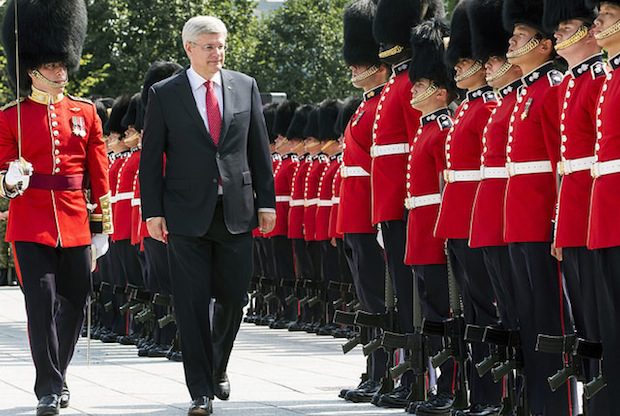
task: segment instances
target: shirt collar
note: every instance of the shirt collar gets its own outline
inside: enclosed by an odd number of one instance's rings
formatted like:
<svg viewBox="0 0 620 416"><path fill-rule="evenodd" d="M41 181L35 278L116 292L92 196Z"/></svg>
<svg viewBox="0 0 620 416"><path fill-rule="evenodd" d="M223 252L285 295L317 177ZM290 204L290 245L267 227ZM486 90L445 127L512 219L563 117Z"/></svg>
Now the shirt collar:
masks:
<svg viewBox="0 0 620 416"><path fill-rule="evenodd" d="M576 78L590 71L591 67L598 62L602 62L602 54L599 53L590 57L578 64L571 68L570 71L573 77Z"/></svg>
<svg viewBox="0 0 620 416"><path fill-rule="evenodd" d="M376 96L381 95L380 94L382 90L385 85L385 83L383 83L365 92L364 91L363 98L364 96L364 101L367 101L372 98Z"/></svg>
<svg viewBox="0 0 620 416"><path fill-rule="evenodd" d="M554 68L553 62L548 61L537 68L533 70L528 74L522 77L522 84L528 87L535 83L537 80L542 78Z"/></svg>
<svg viewBox="0 0 620 416"><path fill-rule="evenodd" d="M200 75L191 67L187 71L187 75L192 91L194 91L203 86L207 80ZM213 83L219 85L221 88L222 82L221 71L218 71L211 80Z"/></svg>
<svg viewBox="0 0 620 416"><path fill-rule="evenodd" d="M479 98L483 97L485 93L492 92L492 88L490 86L486 85L477 89L467 92L467 100L471 102L472 101Z"/></svg>
<svg viewBox="0 0 620 416"><path fill-rule="evenodd" d="M503 87L498 90L498 93L501 98L504 98L512 93L517 91L520 86L522 85L522 81L520 77L518 79L507 85Z"/></svg>
<svg viewBox="0 0 620 416"><path fill-rule="evenodd" d="M436 120L442 115L450 115L449 109L445 107L436 110L431 113L421 117L421 125L423 126L431 122Z"/></svg>
<svg viewBox="0 0 620 416"><path fill-rule="evenodd" d="M29 97L34 102L45 105L51 104L55 104L59 102L64 98L64 94L62 93L56 95L52 95L48 93L42 91L38 89L31 85L31 93Z"/></svg>
<svg viewBox="0 0 620 416"><path fill-rule="evenodd" d="M609 58L609 63L614 70L616 70L619 66L620 68L620 54L618 54L613 57Z"/></svg>

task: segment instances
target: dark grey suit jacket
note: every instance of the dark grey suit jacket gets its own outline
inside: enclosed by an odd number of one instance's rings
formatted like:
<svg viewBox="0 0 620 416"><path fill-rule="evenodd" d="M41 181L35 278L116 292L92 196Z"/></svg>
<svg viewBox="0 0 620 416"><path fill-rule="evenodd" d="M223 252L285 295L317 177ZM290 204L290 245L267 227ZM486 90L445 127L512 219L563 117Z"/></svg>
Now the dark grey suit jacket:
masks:
<svg viewBox="0 0 620 416"><path fill-rule="evenodd" d="M218 176L222 180L224 214L226 226L231 233L236 234L247 232L257 226L257 208L275 208L275 197L271 159L268 147L268 138L258 88L253 78L235 71L221 70L223 93L223 121L219 144L215 146L198 111L185 70L180 73L151 87L145 118L139 176L141 191L142 212L143 218L164 216L170 233L189 236L203 236L210 226L217 200Z"/></svg>

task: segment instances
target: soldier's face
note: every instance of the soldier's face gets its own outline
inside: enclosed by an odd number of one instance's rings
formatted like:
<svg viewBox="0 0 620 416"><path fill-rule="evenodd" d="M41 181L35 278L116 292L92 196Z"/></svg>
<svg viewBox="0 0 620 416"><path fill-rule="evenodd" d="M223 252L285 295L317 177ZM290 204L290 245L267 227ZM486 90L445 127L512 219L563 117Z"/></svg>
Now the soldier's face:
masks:
<svg viewBox="0 0 620 416"><path fill-rule="evenodd" d="M609 28L620 20L620 6L602 1L600 7L598 16L594 23L594 26L592 32L595 35ZM604 39L599 39L598 43L601 47L606 48L620 42L620 34L618 33Z"/></svg>
<svg viewBox="0 0 620 416"><path fill-rule="evenodd" d="M467 89L476 88L486 83L484 76L484 72L481 68L480 70L468 77L458 82L457 85L460 89ZM459 59L454 68L455 70L455 77L457 78L471 69L478 62L473 59L469 58Z"/></svg>
<svg viewBox="0 0 620 416"><path fill-rule="evenodd" d="M48 63L44 64L39 68L39 72L46 78L54 82L62 83L68 81L68 74L67 69L64 63L60 62L55 62L53 63Z"/></svg>
<svg viewBox="0 0 620 416"><path fill-rule="evenodd" d="M226 34L221 33L215 34L204 34L200 35L194 40L185 43L185 49L192 66L199 74L203 75L211 76L221 70L225 62Z"/></svg>

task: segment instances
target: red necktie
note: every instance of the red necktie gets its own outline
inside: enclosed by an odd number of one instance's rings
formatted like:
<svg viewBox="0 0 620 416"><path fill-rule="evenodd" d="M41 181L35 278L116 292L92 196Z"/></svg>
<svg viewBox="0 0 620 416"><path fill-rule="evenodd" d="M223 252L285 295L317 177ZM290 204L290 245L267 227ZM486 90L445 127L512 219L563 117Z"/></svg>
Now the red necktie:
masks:
<svg viewBox="0 0 620 416"><path fill-rule="evenodd" d="M205 83L206 89L206 110L208 123L209 127L209 131L215 145L217 146L219 142L221 130L222 123L220 111L218 101L214 90L212 81L208 81Z"/></svg>

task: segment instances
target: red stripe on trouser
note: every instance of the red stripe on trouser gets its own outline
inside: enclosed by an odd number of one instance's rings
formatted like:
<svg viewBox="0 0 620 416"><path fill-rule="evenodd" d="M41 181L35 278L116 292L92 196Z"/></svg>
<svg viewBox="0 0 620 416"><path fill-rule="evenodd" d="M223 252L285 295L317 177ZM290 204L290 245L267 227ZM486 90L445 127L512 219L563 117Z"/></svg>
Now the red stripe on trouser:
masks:
<svg viewBox="0 0 620 416"><path fill-rule="evenodd" d="M564 296L563 289L563 284L561 266L559 262L556 262L557 266L557 271L559 290L560 314L561 331L563 336L567 335L566 334L565 324L564 317L564 305L563 300ZM573 416L573 410L571 390L571 386L570 381L566 383L567 391L567 395L569 416ZM563 358L565 363L567 363L568 358L565 353Z"/></svg>
<svg viewBox="0 0 620 416"><path fill-rule="evenodd" d="M23 280L21 270L19 266L18 256L17 255L14 242L10 242L14 261L14 263L18 281L21 287L23 287Z"/></svg>

